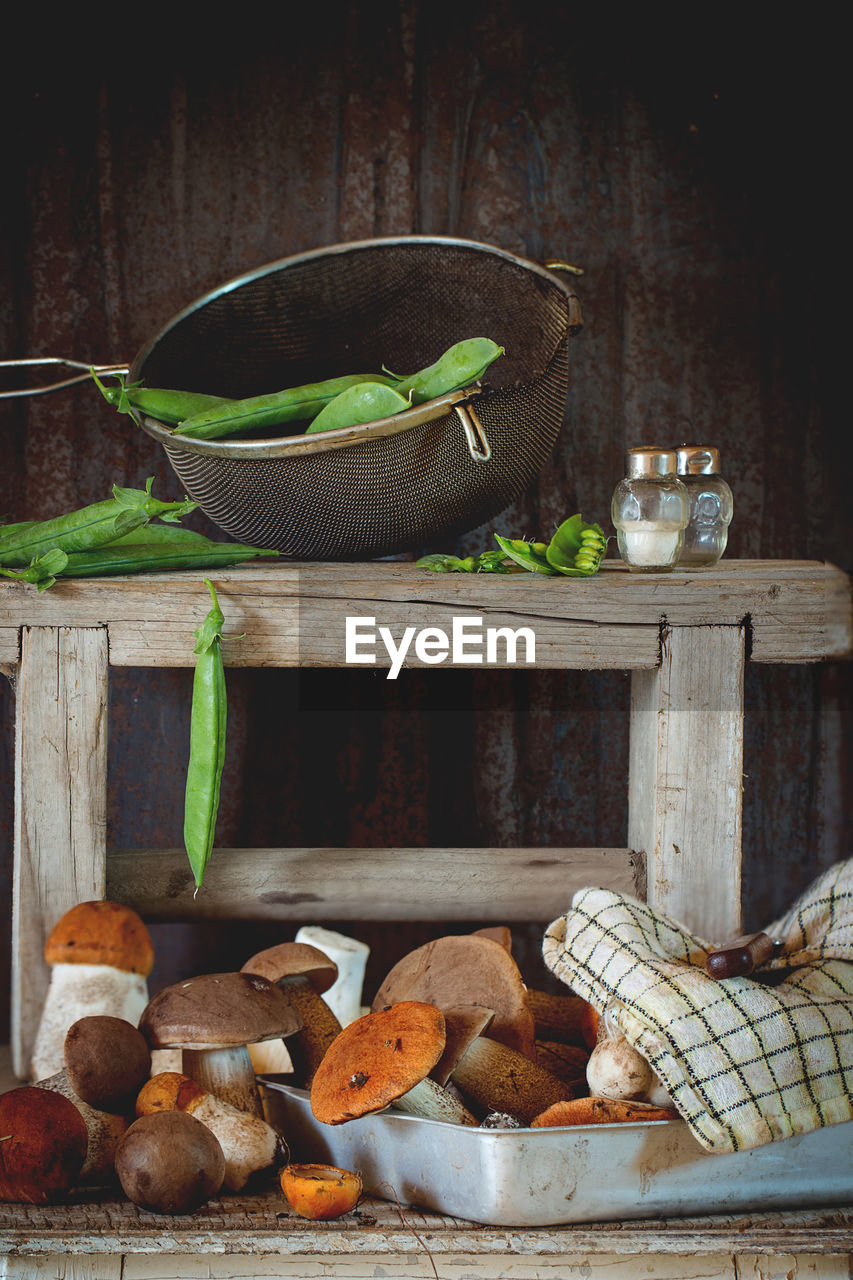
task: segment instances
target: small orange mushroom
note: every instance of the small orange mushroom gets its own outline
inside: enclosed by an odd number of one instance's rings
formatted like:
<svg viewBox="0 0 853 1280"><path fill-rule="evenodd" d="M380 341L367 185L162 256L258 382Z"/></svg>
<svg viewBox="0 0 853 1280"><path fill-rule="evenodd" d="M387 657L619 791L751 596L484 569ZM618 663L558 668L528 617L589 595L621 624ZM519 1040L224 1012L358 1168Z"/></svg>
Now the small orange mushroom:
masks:
<svg viewBox="0 0 853 1280"><path fill-rule="evenodd" d="M287 1165L282 1171L280 1179L281 1188L289 1205L299 1216L314 1220L327 1220L337 1218L354 1209L362 1193L362 1181L357 1173L325 1164L300 1163Z"/></svg>
<svg viewBox="0 0 853 1280"><path fill-rule="evenodd" d="M635 1122L642 1121L673 1120L679 1117L674 1109L663 1108L646 1103L598 1097L582 1097L570 1100L556 1102L530 1122L530 1128Z"/></svg>

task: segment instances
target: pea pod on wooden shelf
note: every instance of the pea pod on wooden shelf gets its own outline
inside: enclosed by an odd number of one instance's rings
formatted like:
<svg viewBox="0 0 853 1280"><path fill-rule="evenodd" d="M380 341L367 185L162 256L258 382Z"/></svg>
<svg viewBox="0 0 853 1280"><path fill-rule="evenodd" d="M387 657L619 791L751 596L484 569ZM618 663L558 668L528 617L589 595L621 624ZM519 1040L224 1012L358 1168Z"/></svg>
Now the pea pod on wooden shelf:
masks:
<svg viewBox="0 0 853 1280"><path fill-rule="evenodd" d="M36 557L23 569L0 568L0 576L36 585L39 592L50 588L67 566L69 558L67 554L58 548L54 548Z"/></svg>
<svg viewBox="0 0 853 1280"><path fill-rule="evenodd" d="M149 477L144 491L113 486L113 498L81 508L64 515L36 523L4 535L0 530L0 566L24 567L48 550L57 548L68 553L90 550L105 544L146 524L156 517L168 522L176 521L199 505L188 498L181 501L163 502L151 496L153 477Z"/></svg>
<svg viewBox="0 0 853 1280"><path fill-rule="evenodd" d="M585 523L579 512L560 524L547 547L545 553L547 562L560 573L567 576L588 577L597 572L606 549L607 539L601 527L597 524Z"/></svg>
<svg viewBox="0 0 853 1280"><path fill-rule="evenodd" d="M290 388L282 391L230 402L222 408L215 408L184 418L174 433L196 439L214 439L262 428L276 427L294 421L313 419L327 406L345 391L363 385L391 387L392 379L381 374L352 374Z"/></svg>
<svg viewBox="0 0 853 1280"><path fill-rule="evenodd" d="M549 576L557 576L557 570L549 564L546 555L547 545L542 542L529 541L522 539L511 539L495 534L495 539L502 551L512 560L526 570Z"/></svg>
<svg viewBox="0 0 853 1280"><path fill-rule="evenodd" d="M434 553L423 556L415 562L416 566L435 572L504 573L512 572L505 563L506 555L502 550L485 552L478 555L461 558L453 555Z"/></svg>
<svg viewBox="0 0 853 1280"><path fill-rule="evenodd" d="M227 707L225 678L221 647L224 618L214 587L209 579L203 579L210 592L212 605L201 628L195 632L196 642L193 652L198 656L194 673L190 735L190 750L185 790L184 843L197 890L201 885L212 852L225 754Z"/></svg>

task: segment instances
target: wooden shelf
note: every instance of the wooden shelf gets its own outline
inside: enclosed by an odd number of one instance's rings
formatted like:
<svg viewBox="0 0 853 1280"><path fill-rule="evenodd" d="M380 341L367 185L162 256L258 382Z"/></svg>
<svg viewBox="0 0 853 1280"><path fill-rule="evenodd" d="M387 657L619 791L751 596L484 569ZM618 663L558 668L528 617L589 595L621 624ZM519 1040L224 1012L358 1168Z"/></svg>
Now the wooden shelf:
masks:
<svg viewBox="0 0 853 1280"><path fill-rule="evenodd" d="M320 910L344 919L460 919L476 905L478 918L500 920L511 903L518 918L548 923L582 882L596 881L642 897L709 938L724 940L740 931L743 682L745 662L808 663L848 657L853 646L850 580L832 565L809 562L725 561L710 571L637 576L613 562L590 580L431 574L406 563L248 565L214 575L230 636L223 648L229 666L344 667L346 616L373 617L398 638L406 627L452 627L453 617L481 618L488 627L534 630L537 668L632 671L628 848L581 850L323 850L239 850L213 860L200 901L194 902L182 855L172 850L106 851L106 709L110 666L192 666L192 635L209 607L199 571L60 583L43 595L19 583L0 581L0 663L16 683L16 794L13 951L14 1061L23 1076L48 980L41 953L46 932L75 901L107 895L133 903L149 919L314 918ZM75 1254L76 1275L94 1280L180 1280L184 1277L337 1276L509 1276L515 1280L566 1279L569 1274L633 1277L630 1258L643 1254L645 1274L676 1280L741 1274L732 1258L769 1254L798 1262L853 1252L853 1211L845 1209L595 1224L531 1230L486 1227L371 1199L346 1221L315 1225L293 1217L279 1195L222 1198L187 1219L155 1218L114 1197L86 1197L48 1208L0 1205L0 1278L69 1274L52 1255ZM843 1272L809 1262L810 1274L826 1280ZM344 895L338 883L356 863L359 872ZM382 885L389 859L394 868L393 892ZM376 666L388 665L388 654L377 644Z"/></svg>

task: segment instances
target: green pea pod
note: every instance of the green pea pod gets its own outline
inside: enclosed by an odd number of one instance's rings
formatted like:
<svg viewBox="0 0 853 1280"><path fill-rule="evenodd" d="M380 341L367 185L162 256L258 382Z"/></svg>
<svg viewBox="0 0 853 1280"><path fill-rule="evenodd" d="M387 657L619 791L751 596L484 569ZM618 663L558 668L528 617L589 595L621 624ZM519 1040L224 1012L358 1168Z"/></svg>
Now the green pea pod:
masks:
<svg viewBox="0 0 853 1280"><path fill-rule="evenodd" d="M556 576L558 571L548 563L545 554L545 544L528 542L520 539L511 539L495 534L495 539L504 553L523 568L530 571L550 576Z"/></svg>
<svg viewBox="0 0 853 1280"><path fill-rule="evenodd" d="M89 550L113 541L157 517L168 522L176 521L197 507L197 503L189 499L178 502L163 502L151 496L152 477L147 480L145 491L113 486L113 498L31 526L6 535L0 534L0 566L25 567L30 561L54 547L67 552Z"/></svg>
<svg viewBox="0 0 853 1280"><path fill-rule="evenodd" d="M198 655L194 673L190 735L190 752L187 772L185 796L184 841L197 892L212 854L224 762L227 706L224 668L221 646L224 618L213 586L209 579L204 579L213 603L202 627L195 632L196 642L193 652Z"/></svg>
<svg viewBox="0 0 853 1280"><path fill-rule="evenodd" d="M548 545L545 553L547 562L562 575L576 577L589 577L597 572L607 544L606 536L599 525L584 522L582 515L578 513L561 523Z"/></svg>
<svg viewBox="0 0 853 1280"><path fill-rule="evenodd" d="M192 415L208 411L233 403L225 398L201 393L161 388L148 388L139 383L129 383L120 374L117 386L107 386L98 377L94 369L90 369L93 378L105 399L120 413L128 413L135 410L168 426L174 426Z"/></svg>
<svg viewBox="0 0 853 1280"><path fill-rule="evenodd" d="M482 553L475 557L462 558L438 553L428 554L418 559L415 563L417 567L421 567L433 572L441 572L506 573L511 571L504 563L506 556L502 550Z"/></svg>
<svg viewBox="0 0 853 1280"><path fill-rule="evenodd" d="M411 395L412 403L419 404L454 390L466 387L476 382L486 370L505 350L488 338L471 338L459 342L448 348L436 362L416 373L398 380L394 387L402 396Z"/></svg>
<svg viewBox="0 0 853 1280"><path fill-rule="evenodd" d="M375 380L354 385L342 391L321 410L306 429L306 434L339 429L354 425L363 424L391 416L410 407L410 400L389 386Z"/></svg>
<svg viewBox="0 0 853 1280"><path fill-rule="evenodd" d="M216 568L244 562L255 558L279 556L279 551L258 548L237 543L216 542L199 536L201 540L198 544L179 540L172 545L167 542L134 542L123 538L120 544L109 544L96 550L69 554L67 566L57 575L66 578L81 578L127 574L162 572L194 568Z"/></svg>
<svg viewBox="0 0 853 1280"><path fill-rule="evenodd" d="M36 585L39 592L46 590L55 584L57 576L64 572L69 558L65 552L57 548L53 548L41 556L34 558L26 568L19 570L0 568L0 575L10 578Z"/></svg>
<svg viewBox="0 0 853 1280"><path fill-rule="evenodd" d="M312 420L332 401L343 392L355 386L370 384L392 385L392 380L379 374L353 374L291 388L282 391L231 402L227 407L189 416L179 424L175 433L197 439L214 439L262 428L277 427L292 421Z"/></svg>

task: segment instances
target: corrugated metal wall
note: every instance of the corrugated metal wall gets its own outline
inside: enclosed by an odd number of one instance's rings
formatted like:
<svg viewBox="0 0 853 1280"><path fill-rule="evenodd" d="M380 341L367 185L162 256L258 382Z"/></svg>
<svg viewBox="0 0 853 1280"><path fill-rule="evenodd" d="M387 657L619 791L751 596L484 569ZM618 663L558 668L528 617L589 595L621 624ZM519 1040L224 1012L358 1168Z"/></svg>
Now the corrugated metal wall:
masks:
<svg viewBox="0 0 853 1280"><path fill-rule="evenodd" d="M835 37L812 26L717 25L715 10L677 19L646 8L611 6L594 17L566 4L502 1L489 5L378 1L235 15L221 32L179 14L89 31L28 23L4 70L5 164L0 355L62 355L98 362L127 359L184 305L232 276L300 250L366 237L412 233L461 235L541 260L555 255L583 265L584 333L573 343L565 431L537 483L493 525L520 536L543 532L576 509L605 523L626 445L696 438L718 444L737 500L730 555L830 559L852 570L841 455L828 390L837 285L833 234L840 93L824 61ZM616 844L625 842L628 677L622 674L406 673L395 685L363 672L238 672L230 676L232 718L219 835L220 844ZM744 825L748 923L767 921L819 870L850 852L849 667L750 669ZM0 510L14 520L54 515L155 475L158 494L180 495L158 447L86 386L0 407ZM110 838L113 845L179 844L189 704L189 673L117 671L112 684ZM159 979L238 962L255 943L240 930L158 926ZM13 696L1 682L3 785L0 813L4 886L10 857ZM376 972L426 931L370 931ZM519 935L530 977L539 978L536 931ZM489 545L490 529L460 540L467 553Z"/></svg>

